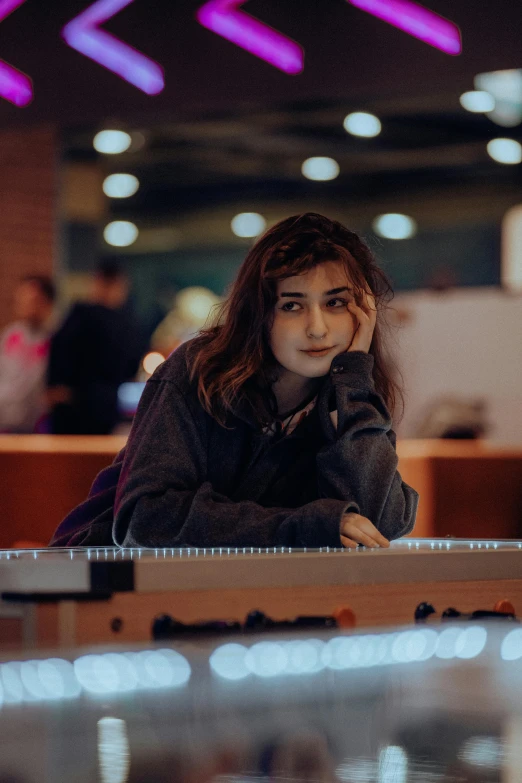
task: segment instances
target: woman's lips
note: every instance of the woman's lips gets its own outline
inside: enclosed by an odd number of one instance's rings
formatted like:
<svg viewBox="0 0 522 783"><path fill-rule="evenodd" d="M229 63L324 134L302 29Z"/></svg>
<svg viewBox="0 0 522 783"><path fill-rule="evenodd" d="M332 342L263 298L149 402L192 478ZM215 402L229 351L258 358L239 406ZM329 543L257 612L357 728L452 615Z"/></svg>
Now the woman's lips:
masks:
<svg viewBox="0 0 522 783"><path fill-rule="evenodd" d="M301 351L312 357L321 357L326 355L331 351L333 350L333 346L331 347L323 348L315 350L312 349Z"/></svg>

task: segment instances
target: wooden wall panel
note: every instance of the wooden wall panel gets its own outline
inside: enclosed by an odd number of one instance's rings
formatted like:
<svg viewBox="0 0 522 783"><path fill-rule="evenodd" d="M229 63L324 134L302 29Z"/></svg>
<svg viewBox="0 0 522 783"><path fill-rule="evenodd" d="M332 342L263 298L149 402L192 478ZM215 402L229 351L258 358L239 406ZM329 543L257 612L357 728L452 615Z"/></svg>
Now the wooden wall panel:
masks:
<svg viewBox="0 0 522 783"><path fill-rule="evenodd" d="M0 329L12 320L12 299L13 291L20 277L29 274L53 274L56 252L57 141L57 132L52 126L28 129L14 129L0 131Z"/></svg>

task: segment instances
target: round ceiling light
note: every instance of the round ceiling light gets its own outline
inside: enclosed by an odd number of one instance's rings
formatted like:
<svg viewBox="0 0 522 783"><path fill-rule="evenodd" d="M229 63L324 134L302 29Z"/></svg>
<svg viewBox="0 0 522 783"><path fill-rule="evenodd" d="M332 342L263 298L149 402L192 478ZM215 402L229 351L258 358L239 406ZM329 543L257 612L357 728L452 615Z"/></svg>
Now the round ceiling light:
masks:
<svg viewBox="0 0 522 783"><path fill-rule="evenodd" d="M121 247L127 247L135 242L139 233L137 226L133 223L128 221L113 221L106 226L103 233L105 241L112 246Z"/></svg>
<svg viewBox="0 0 522 783"><path fill-rule="evenodd" d="M340 168L338 163L334 159L327 157L311 157L304 161L301 168L302 174L308 179L318 181L327 181L335 179L340 174Z"/></svg>
<svg viewBox="0 0 522 783"><path fill-rule="evenodd" d="M126 173L116 173L107 176L103 183L103 191L108 197L115 198L127 198L135 194L139 187L139 180L134 175Z"/></svg>
<svg viewBox="0 0 522 783"><path fill-rule="evenodd" d="M126 132L118 130L105 130L97 133L93 140L93 147L99 152L105 154L119 154L129 149L132 141L131 136Z"/></svg>
<svg viewBox="0 0 522 783"><path fill-rule="evenodd" d="M378 216L373 222L373 227L376 233L381 236L388 239L398 240L407 239L415 235L417 231L417 226L415 221L410 217L406 215L397 213L388 213Z"/></svg>
<svg viewBox="0 0 522 783"><path fill-rule="evenodd" d="M522 146L518 141L507 138L497 138L490 141L487 145L487 151L491 158L500 163L512 165L521 163L522 159Z"/></svg>
<svg viewBox="0 0 522 783"><path fill-rule="evenodd" d="M461 95L459 100L462 107L468 111L475 113L483 113L493 111L495 108L495 100L493 96L486 91L476 90L466 92Z"/></svg>
<svg viewBox="0 0 522 783"><path fill-rule="evenodd" d="M258 236L266 229L266 221L264 217L257 213L250 212L237 214L231 221L231 227L234 234L239 237L244 238L250 238Z"/></svg>
<svg viewBox="0 0 522 783"><path fill-rule="evenodd" d="M355 112L347 115L343 122L343 126L346 131L352 135L370 138L378 136L381 132L382 126L378 117L370 113L364 112Z"/></svg>

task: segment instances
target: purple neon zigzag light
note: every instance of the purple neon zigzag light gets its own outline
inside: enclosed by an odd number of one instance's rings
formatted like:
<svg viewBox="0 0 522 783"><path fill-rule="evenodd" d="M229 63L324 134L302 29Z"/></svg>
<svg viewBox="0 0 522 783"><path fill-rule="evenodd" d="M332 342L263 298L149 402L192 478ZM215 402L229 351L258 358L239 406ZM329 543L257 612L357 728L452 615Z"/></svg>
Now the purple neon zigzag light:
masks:
<svg viewBox="0 0 522 783"><path fill-rule="evenodd" d="M304 68L304 51L298 43L242 11L236 10L247 0L210 0L197 10L196 17L200 24L277 68L288 74L299 74Z"/></svg>
<svg viewBox="0 0 522 783"><path fill-rule="evenodd" d="M32 83L29 77L0 59L0 96L18 107L23 107L29 104L33 97ZM4 19L17 8L25 2L25 0L0 0L0 22Z"/></svg>
<svg viewBox="0 0 522 783"><path fill-rule="evenodd" d="M66 25L62 31L62 36L68 45L119 76L147 94L155 95L161 92L165 86L163 70L159 64L119 39L98 28L125 7L131 4L135 0L98 0Z"/></svg>
<svg viewBox="0 0 522 783"><path fill-rule="evenodd" d="M448 54L457 55L461 53L462 47L460 31L456 24L448 20L410 0L346 0L352 5L373 15L434 47L439 49Z"/></svg>

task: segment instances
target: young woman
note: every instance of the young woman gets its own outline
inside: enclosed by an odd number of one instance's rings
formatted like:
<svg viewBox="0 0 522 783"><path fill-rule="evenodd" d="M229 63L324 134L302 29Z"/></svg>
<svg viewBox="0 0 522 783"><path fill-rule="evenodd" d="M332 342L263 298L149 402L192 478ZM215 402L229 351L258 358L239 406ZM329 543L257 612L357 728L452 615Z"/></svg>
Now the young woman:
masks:
<svg viewBox="0 0 522 783"><path fill-rule="evenodd" d="M340 224L313 212L285 219L264 234L247 255L217 324L179 348L162 364L147 383L124 452L96 480L89 499L62 523L52 543L56 545L97 545L111 541L121 546L348 546L389 546L389 540L406 534L413 528L418 497L399 477L391 417L399 392L383 359L381 315L392 291L363 240Z"/></svg>

